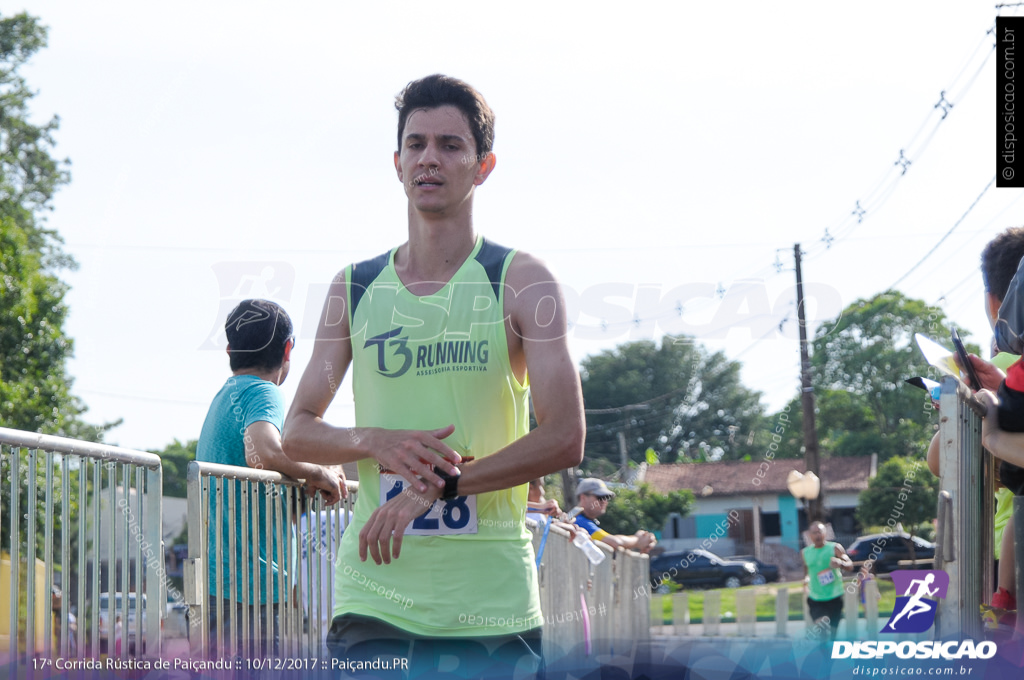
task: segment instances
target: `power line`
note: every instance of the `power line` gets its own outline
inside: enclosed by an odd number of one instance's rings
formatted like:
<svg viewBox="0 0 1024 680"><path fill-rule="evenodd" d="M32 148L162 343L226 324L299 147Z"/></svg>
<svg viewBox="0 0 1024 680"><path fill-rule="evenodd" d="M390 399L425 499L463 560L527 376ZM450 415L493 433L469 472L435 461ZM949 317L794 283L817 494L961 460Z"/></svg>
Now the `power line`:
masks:
<svg viewBox="0 0 1024 680"><path fill-rule="evenodd" d="M994 175L989 182L964 213L954 224L925 255L923 258L914 265L902 276L896 281L888 287L888 290L895 290L897 285L904 280L933 254L937 249L956 229L970 213L995 182L996 177Z"/></svg>
<svg viewBox="0 0 1024 680"><path fill-rule="evenodd" d="M989 39L993 29L990 27L976 45L948 87L940 91L937 101L933 103L921 125L878 181L864 197L856 200L850 213L837 223L825 229L823 236L804 252L804 260L814 259L844 240L868 217L879 211L894 193L899 183L915 161L919 160L934 138L939 128L949 117L954 108L965 99L995 51L995 44ZM609 328L635 326L672 317L669 312L649 318L635 317L631 320L619 322L601 322L600 326L606 333ZM754 276L767 280L787 270L776 255L776 263L758 269ZM714 300L706 300L685 311L700 311L714 304ZM971 71L972 64L976 63L983 49L985 53L979 65ZM712 332L721 332L737 325L729 324ZM677 307L677 316L682 316L683 309ZM961 84L967 72L971 75ZM748 351L757 341L742 352ZM758 341L770 334L766 333Z"/></svg>
<svg viewBox="0 0 1024 680"><path fill-rule="evenodd" d="M837 242L844 239L863 222L865 218L878 211L889 199L900 181L915 161L919 160L929 145L938 129L948 118L949 114L971 89L995 50L995 44L988 39L992 31L990 26L950 85L940 92L938 100L932 107L922 124L906 146L900 150L897 158L875 186L866 196L855 201L854 209L836 225L825 229L824 235L815 245L808 249L806 259L817 257ZM958 83L987 43L988 48L981 62L964 85L957 92ZM922 142L918 145L917 140L932 118L936 120ZM946 94L955 91L955 96Z"/></svg>
<svg viewBox="0 0 1024 680"><path fill-rule="evenodd" d="M961 243L959 248L950 253L947 257L933 267L925 277L941 270L948 262L962 258L962 249L969 243L980 236L992 236L990 227L1003 221L1003 216L1022 200L1024 200L1024 193L1018 193L1016 198L1007 204L978 229L973 231L959 231L961 235L970 235L970 239ZM940 298L948 296L964 282L962 281L952 288L940 292ZM968 280L977 274L976 270L966 278Z"/></svg>

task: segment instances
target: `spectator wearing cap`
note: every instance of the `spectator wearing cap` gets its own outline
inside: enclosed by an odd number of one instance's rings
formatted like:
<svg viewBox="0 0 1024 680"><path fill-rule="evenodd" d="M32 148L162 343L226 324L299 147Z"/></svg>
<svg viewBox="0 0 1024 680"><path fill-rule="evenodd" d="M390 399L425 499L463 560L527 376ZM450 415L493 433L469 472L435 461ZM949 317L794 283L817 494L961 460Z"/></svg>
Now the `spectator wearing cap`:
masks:
<svg viewBox="0 0 1024 680"><path fill-rule="evenodd" d="M575 518L576 524L587 531L593 540L601 541L613 548L626 548L646 553L658 543L650 531L639 530L633 535L613 535L600 528L598 518L606 512L608 503L614 494L603 481L595 478L585 478L577 485L577 494L582 512Z"/></svg>

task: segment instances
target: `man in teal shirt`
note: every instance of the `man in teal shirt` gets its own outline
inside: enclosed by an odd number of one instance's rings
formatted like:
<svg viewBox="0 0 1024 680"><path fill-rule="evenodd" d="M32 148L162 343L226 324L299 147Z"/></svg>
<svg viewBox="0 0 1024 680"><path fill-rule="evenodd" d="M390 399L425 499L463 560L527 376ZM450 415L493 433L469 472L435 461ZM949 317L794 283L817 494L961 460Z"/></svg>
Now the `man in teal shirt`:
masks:
<svg viewBox="0 0 1024 680"><path fill-rule="evenodd" d="M853 570L853 564L842 545L825 540L825 525L821 522L813 522L808 532L812 544L804 548L802 552L805 568L805 579L809 612L815 626L823 633L825 625L829 626L830 632L829 641L833 641L836 636L840 619L842 615L844 590L841 570L849 571Z"/></svg>
<svg viewBox="0 0 1024 680"><path fill-rule="evenodd" d="M319 465L295 462L284 455L281 445L281 433L285 414L284 401L279 387L287 377L294 340L291 320L281 306L266 300L243 300L228 316L225 327L232 374L213 400L202 429L197 448L197 461L274 471L304 481L311 494L320 489L328 504L336 502L341 496L341 481L336 473ZM264 636L251 656L277 655L279 641L277 571L285 566L275 563L276 545L266 546L266 515L262 504L251 504L250 512L259 519L245 518L251 559L245 564L242 555L242 517L239 491L241 485L235 482L236 513L232 518L225 509L221 531L222 552L218 557L216 550L217 530L209 533L209 594L211 598L211 657L214 653L217 628L228 631L230 619L236 616L238 640L253 638L252 623L257 616L265 621ZM235 558L236 571L248 568L249 592L243 595L241 575L235 574L235 592L228 594L230 568L229 529L233 522L236 543ZM250 605L250 632L245 636L241 630L242 606L246 599ZM222 597L223 621L218 625L216 619L216 597ZM260 571L261 592L254 592L254 567ZM210 515L212 529L216 510L211 493ZM217 583L218 562L223 584ZM292 530L286 526L281 533L287 535ZM273 536L277 536L277 527L272 527Z"/></svg>

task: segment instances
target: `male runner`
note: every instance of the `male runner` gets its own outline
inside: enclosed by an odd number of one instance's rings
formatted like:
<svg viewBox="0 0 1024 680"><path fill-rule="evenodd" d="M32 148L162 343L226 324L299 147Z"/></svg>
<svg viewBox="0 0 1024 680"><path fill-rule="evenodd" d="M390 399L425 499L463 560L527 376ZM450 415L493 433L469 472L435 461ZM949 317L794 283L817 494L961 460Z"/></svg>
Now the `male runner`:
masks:
<svg viewBox="0 0 1024 680"><path fill-rule="evenodd" d="M828 627L828 641L834 641L843 609L843 591L842 570L849 571L853 570L853 564L842 545L825 540L826 528L821 521L811 523L807 534L812 542L801 551L805 569L805 589L810 616L815 625L823 634L826 620Z"/></svg>
<svg viewBox="0 0 1024 680"><path fill-rule="evenodd" d="M378 257L344 269L332 283L318 328L312 359L302 378L285 426L285 451L296 460L334 464L358 460L360 490L351 527L343 537L336 581L335 616L328 641L337 659L368 641L391 641L359 648L405 656L414 639L416 653L458 640L458 658L466 662L473 646L486 658L517 659L539 653L541 615L530 535L524 524L528 480L580 464L585 430L579 376L567 350L564 300L552 273L537 258L502 247L476 234L472 218L474 194L494 170L493 114L479 93L462 81L436 74L410 83L396 100L399 118L395 167L408 201L408 242ZM338 382L352 364L357 427L338 428L322 420ZM528 433L528 387L538 427Z"/></svg>

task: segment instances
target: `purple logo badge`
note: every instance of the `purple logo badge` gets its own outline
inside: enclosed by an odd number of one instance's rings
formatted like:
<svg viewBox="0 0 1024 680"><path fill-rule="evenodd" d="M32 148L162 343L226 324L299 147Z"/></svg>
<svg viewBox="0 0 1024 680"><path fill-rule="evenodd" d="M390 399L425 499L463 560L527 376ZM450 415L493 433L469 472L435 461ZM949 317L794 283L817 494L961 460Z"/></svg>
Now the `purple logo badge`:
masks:
<svg viewBox="0 0 1024 680"><path fill-rule="evenodd" d="M880 632L885 633L918 633L926 631L933 625L938 604L937 598L945 598L949 583L949 577L946 572L935 570L909 570L892 572L892 579L898 596L890 619Z"/></svg>

